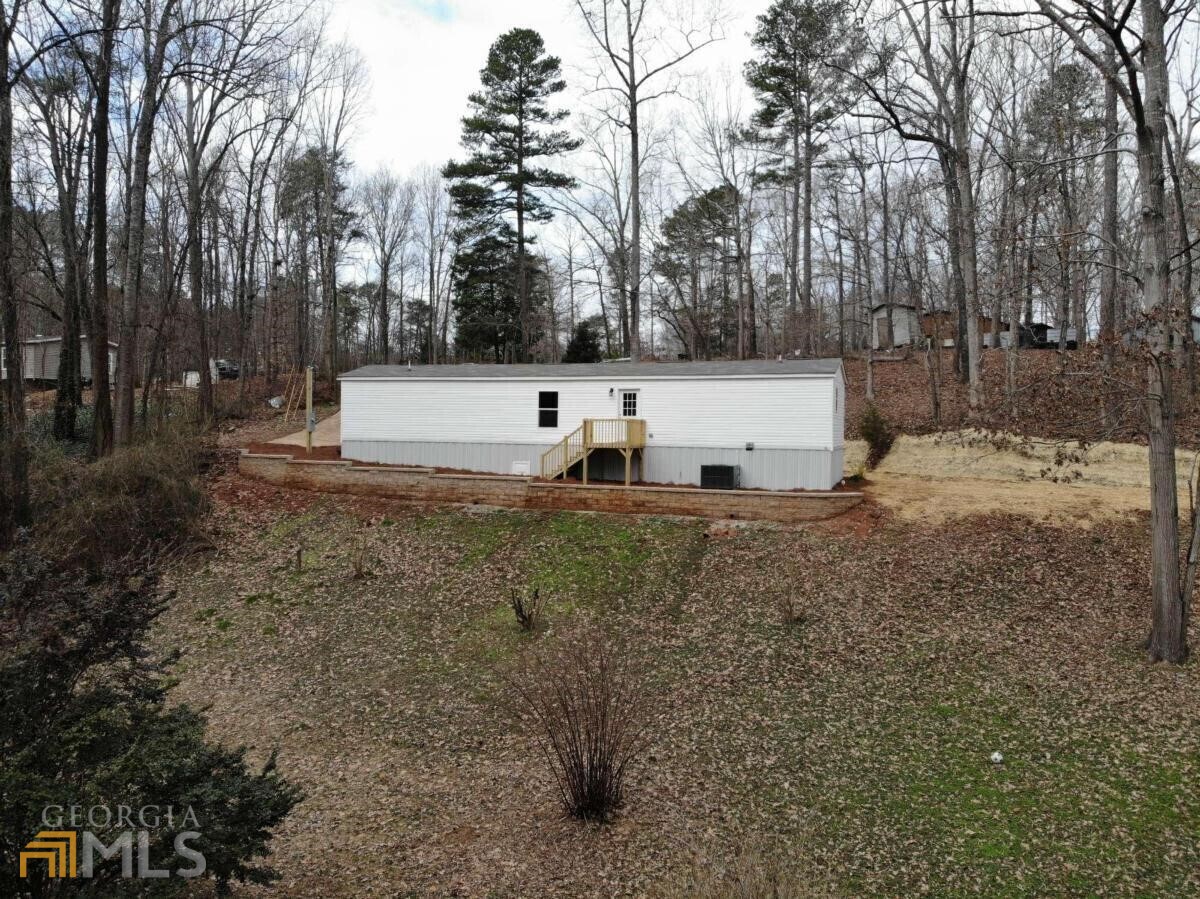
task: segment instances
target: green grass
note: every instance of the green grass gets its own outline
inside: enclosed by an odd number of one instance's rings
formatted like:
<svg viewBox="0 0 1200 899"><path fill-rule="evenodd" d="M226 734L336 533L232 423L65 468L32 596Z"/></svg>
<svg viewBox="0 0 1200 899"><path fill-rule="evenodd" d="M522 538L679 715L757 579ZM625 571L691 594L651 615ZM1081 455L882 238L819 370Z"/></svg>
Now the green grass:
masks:
<svg viewBox="0 0 1200 899"><path fill-rule="evenodd" d="M1178 894L1186 891L1188 870L1167 871L1160 854L1165 846L1194 856L1191 845L1200 823L1196 802L1179 805L1184 777L1195 765L1180 757L1157 760L1112 753L1105 729L1075 728L1070 742L1061 741L1053 731L1054 720L1065 721L1073 712L1070 703L1041 705L1036 709L977 697L954 707L918 703L904 704L895 719L862 735L859 751L884 761L876 767L868 762L839 798L851 811L832 835L836 839L853 840L853 827L868 825L904 831L923 845L938 848L973 888L989 895L1024 895L1033 892L1055 892L1097 883L1106 865L1160 877L1157 888ZM883 873L877 886L900 891L911 885L911 869ZM996 765L988 759L993 748L1004 752L1004 764ZM1117 823L1129 833L1125 838L1111 830ZM957 889L935 889L934 894L954 895ZM1062 867L1038 861L1058 857Z"/></svg>
<svg viewBox="0 0 1200 899"><path fill-rule="evenodd" d="M429 515L417 517L410 522L412 530L428 539L443 541L455 546L460 553L459 566L464 569L471 569L484 562L511 540L517 539L524 525L535 517L527 513L496 510L466 512L446 510Z"/></svg>

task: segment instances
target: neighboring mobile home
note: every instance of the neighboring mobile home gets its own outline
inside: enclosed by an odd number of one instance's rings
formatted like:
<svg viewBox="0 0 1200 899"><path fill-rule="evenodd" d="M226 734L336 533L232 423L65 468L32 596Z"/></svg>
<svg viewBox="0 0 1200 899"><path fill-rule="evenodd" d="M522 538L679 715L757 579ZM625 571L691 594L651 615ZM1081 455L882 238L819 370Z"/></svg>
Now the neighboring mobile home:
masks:
<svg viewBox="0 0 1200 899"><path fill-rule="evenodd" d="M701 466L734 466L738 485L745 488L829 490L843 475L845 384L840 359L781 361L524 365L366 366L341 376L341 452L344 459L509 474L589 476L594 479L701 485Z"/></svg>
<svg viewBox="0 0 1200 899"><path fill-rule="evenodd" d="M27 381L38 381L53 382L57 381L62 345L62 337L39 337L22 341L23 365L23 378ZM89 338L85 335L80 337L81 351L81 381L90 382L92 377L92 364ZM117 344L110 341L108 355L110 384L115 377ZM0 346L0 379L7 377L7 369L4 358L4 349Z"/></svg>

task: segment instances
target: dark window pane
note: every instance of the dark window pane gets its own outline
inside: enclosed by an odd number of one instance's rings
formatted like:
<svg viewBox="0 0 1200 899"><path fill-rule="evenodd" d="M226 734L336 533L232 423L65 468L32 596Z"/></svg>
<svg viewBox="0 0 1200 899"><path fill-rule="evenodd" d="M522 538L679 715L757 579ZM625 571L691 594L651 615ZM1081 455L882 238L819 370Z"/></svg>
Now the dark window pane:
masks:
<svg viewBox="0 0 1200 899"><path fill-rule="evenodd" d="M544 409L539 411L539 427L548 428L556 428L558 425L558 411L555 409Z"/></svg>
<svg viewBox="0 0 1200 899"><path fill-rule="evenodd" d="M539 396L538 405L539 409L558 409L558 391L540 391Z"/></svg>

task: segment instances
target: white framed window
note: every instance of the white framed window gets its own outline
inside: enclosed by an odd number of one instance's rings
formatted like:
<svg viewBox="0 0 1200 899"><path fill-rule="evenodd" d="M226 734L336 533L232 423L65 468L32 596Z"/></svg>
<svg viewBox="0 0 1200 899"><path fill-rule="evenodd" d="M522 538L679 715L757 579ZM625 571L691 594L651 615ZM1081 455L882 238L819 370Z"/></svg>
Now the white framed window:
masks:
<svg viewBox="0 0 1200 899"><path fill-rule="evenodd" d="M638 392L634 390L624 390L620 392L621 402L621 417L637 418L638 414Z"/></svg>

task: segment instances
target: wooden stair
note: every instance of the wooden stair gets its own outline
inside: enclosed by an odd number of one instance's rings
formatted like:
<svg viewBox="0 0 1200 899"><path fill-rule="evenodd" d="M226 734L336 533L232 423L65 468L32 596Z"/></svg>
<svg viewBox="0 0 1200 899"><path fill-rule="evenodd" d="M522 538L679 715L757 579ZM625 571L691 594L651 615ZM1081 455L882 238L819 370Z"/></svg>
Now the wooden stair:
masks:
<svg viewBox="0 0 1200 899"><path fill-rule="evenodd" d="M564 478L572 467L582 461L582 483L588 483L588 458L595 449L615 449L621 452L625 460L625 484L630 485L632 452L645 448L646 425L644 420L632 418L617 418L613 419L585 419L579 428L569 434L541 456L541 476L548 479Z"/></svg>

